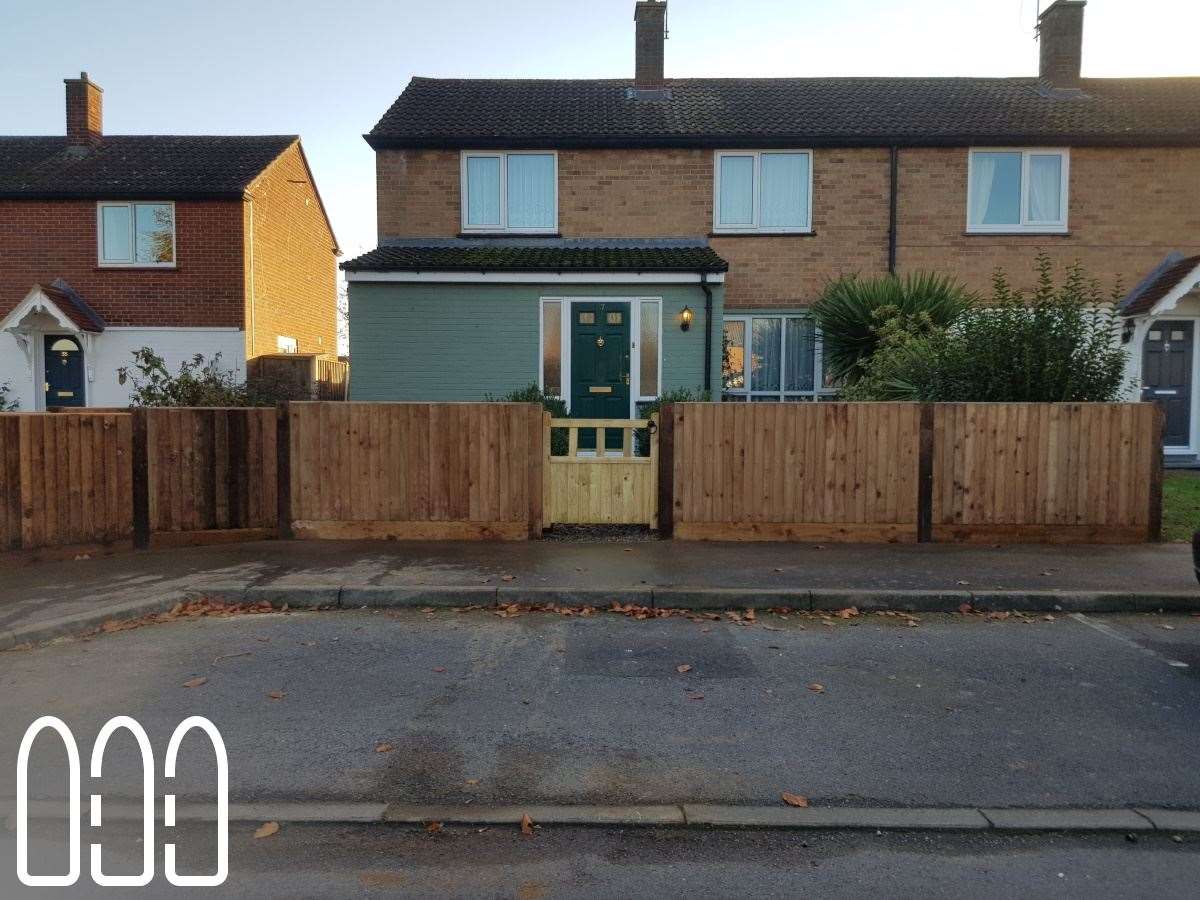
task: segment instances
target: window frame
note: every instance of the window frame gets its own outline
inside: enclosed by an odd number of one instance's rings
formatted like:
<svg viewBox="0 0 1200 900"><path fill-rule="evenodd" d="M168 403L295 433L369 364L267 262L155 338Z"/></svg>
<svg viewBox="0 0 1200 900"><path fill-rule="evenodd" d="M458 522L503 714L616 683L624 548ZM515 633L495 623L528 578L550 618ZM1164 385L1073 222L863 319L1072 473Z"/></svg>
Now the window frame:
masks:
<svg viewBox="0 0 1200 900"><path fill-rule="evenodd" d="M1070 149L1063 147L969 147L968 152L966 214L966 234L1066 234L1069 229L1069 191ZM975 197L974 176L975 156L980 153L996 153L1021 154L1021 187L1019 201L1020 222L1015 224L973 224L970 219ZM1030 220L1028 214L1030 157L1043 155L1059 155L1061 162L1060 193L1061 222L1041 222Z"/></svg>
<svg viewBox="0 0 1200 900"><path fill-rule="evenodd" d="M769 149L765 150L720 150L713 153L713 234L812 234L814 162L813 150L797 149ZM764 155L802 155L808 158L808 175L806 220L802 226L761 226L761 194L762 190L761 159ZM720 223L721 209L720 205L721 187L721 161L727 157L753 157L753 172L752 225L724 225Z"/></svg>
<svg viewBox="0 0 1200 900"><path fill-rule="evenodd" d="M172 269L177 267L178 255L176 205L174 201L164 200L132 200L128 201L97 201L96 209L97 267L104 268L145 269ZM169 206L171 210L172 224L172 245L173 257L170 262L141 262L136 260L137 247L136 238L136 214L135 207L140 205L151 206L158 205ZM107 260L104 255L104 232L103 213L106 208L124 208L129 210L131 261L117 261Z"/></svg>
<svg viewBox="0 0 1200 900"><path fill-rule="evenodd" d="M729 402L755 402L757 398L768 398L781 402L817 402L836 398L837 390L824 384L824 366L822 333L815 322L815 317L808 313L763 312L722 316L722 336L725 323L735 321L744 323L743 383L744 387L740 389L725 389L723 382L721 392L723 402L730 398ZM753 319L780 319L780 387L776 390L755 390L752 384L752 361ZM785 322L790 319L808 320L814 325L813 389L808 391L791 391L785 389L787 327Z"/></svg>
<svg viewBox="0 0 1200 900"><path fill-rule="evenodd" d="M559 169L558 152L554 150L522 150L516 151L473 150L460 152L460 226L463 233L478 234L521 234L538 235L557 234L559 230ZM508 157L523 156L549 156L553 159L554 219L552 226L538 227L509 227L508 222ZM468 161L473 158L489 158L499 160L500 180L499 212L500 225L471 225L468 220L469 212L469 194Z"/></svg>

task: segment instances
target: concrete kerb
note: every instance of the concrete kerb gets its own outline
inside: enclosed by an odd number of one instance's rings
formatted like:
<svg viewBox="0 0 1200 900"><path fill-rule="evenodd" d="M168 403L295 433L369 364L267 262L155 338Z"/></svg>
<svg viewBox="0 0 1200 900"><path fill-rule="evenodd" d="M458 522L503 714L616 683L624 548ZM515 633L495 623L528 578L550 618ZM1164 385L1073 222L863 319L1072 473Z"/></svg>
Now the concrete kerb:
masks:
<svg viewBox="0 0 1200 900"><path fill-rule="evenodd" d="M540 826L731 828L775 830L872 830L949 832L976 831L1019 833L1131 833L1200 834L1200 811L1139 808L1085 809L834 807L741 806L714 804L572 805L529 803L457 805L368 802L278 802L230 803L229 818L231 823L334 824L424 825L436 821L448 826L518 826L526 815ZM106 799L103 806L104 821L142 821L141 803ZM213 804L183 804L176 809L178 822L213 822L216 814ZM64 818L65 802L31 801L28 811L30 819L55 820ZM15 815L15 800L0 801L0 811ZM162 818L162 803L158 803L155 816Z"/></svg>

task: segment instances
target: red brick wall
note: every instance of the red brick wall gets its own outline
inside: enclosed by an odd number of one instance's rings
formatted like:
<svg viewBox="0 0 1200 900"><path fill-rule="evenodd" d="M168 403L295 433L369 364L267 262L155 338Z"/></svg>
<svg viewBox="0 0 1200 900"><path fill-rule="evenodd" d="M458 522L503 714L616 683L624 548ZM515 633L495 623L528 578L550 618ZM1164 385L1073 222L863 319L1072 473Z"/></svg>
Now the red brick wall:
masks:
<svg viewBox="0 0 1200 900"><path fill-rule="evenodd" d="M1071 152L1069 236L965 236L967 148L901 150L899 169L898 270L932 269L956 275L974 289L987 290L995 266L1005 266L1017 285L1030 283L1034 253L1043 247L1060 265L1079 259L1107 291L1118 277L1128 289L1173 249L1200 254L1200 149L1076 149ZM886 149L815 150L812 236L712 236L711 244L729 263L726 308L805 305L813 302L828 279L847 273L882 274L887 270L889 153ZM559 152L559 218L563 237L691 237L712 233L713 153L707 150L590 150ZM458 151L385 151L377 154L378 223L380 236L451 236L460 232Z"/></svg>
<svg viewBox="0 0 1200 900"><path fill-rule="evenodd" d="M91 201L49 202L0 201L0 315L6 314L22 300L34 284L64 277L111 326L177 327L200 326L241 327L244 304L242 252L242 202L180 202L175 204L177 268L173 269L126 269L100 268L97 263L97 205Z"/></svg>
<svg viewBox="0 0 1200 900"><path fill-rule="evenodd" d="M336 258L333 251L334 241L298 145L293 145L251 185L253 230L252 258L253 270L253 310L247 298L247 357L277 352L277 336L296 337L299 352L336 355Z"/></svg>

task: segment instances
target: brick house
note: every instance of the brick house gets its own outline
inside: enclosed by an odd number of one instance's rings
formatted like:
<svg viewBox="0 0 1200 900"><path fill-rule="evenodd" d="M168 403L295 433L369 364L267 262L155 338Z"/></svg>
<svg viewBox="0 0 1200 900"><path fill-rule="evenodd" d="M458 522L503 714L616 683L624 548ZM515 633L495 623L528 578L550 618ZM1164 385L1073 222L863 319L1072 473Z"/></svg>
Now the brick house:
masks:
<svg viewBox="0 0 1200 900"><path fill-rule="evenodd" d="M1200 255L1200 78L1094 79L1080 77L1084 0L1057 0L1040 15L1040 73L1019 78L891 78L669 79L664 72L666 2L635 2L636 55L632 80L464 80L415 78L366 137L377 156L378 249L344 264L349 282L356 399L466 399L536 381L587 415L627 413L666 388L708 389L727 400L812 400L827 395L819 337L807 310L831 277L931 270L949 273L982 292L1000 265L1020 284L1040 247L1062 264L1078 259L1104 284L1136 284L1166 260ZM1142 336L1156 330L1142 325L1134 334L1132 376L1141 373ZM1200 449L1195 427L1185 425L1178 451ZM722 380L722 332L733 364ZM1200 305L1173 312L1200 316Z"/></svg>
<svg viewBox="0 0 1200 900"><path fill-rule="evenodd" d="M172 367L198 353L210 358L220 353L222 367L244 372L246 360L265 353L300 352L336 356L336 241L297 136L115 136L102 133L102 90L83 75L66 81L66 137L0 137L0 380L25 411L54 406L119 406L128 403L129 389L118 382L117 369L130 363L132 351L149 345Z"/></svg>

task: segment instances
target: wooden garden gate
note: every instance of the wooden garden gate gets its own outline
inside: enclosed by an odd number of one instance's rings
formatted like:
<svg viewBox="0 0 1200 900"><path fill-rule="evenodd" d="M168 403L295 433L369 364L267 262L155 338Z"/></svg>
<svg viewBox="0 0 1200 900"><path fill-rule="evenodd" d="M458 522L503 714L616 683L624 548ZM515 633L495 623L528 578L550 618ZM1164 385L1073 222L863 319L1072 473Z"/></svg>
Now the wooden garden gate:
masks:
<svg viewBox="0 0 1200 900"><path fill-rule="evenodd" d="M642 524L658 528L658 454L657 413L648 419L552 419L547 412L544 417L545 432L544 449L545 454L543 512L544 524ZM554 455L552 435L564 432L567 439L565 455ZM607 437L613 431L621 431L620 449L614 449ZM589 447L582 447L581 430L588 437L595 436Z"/></svg>

